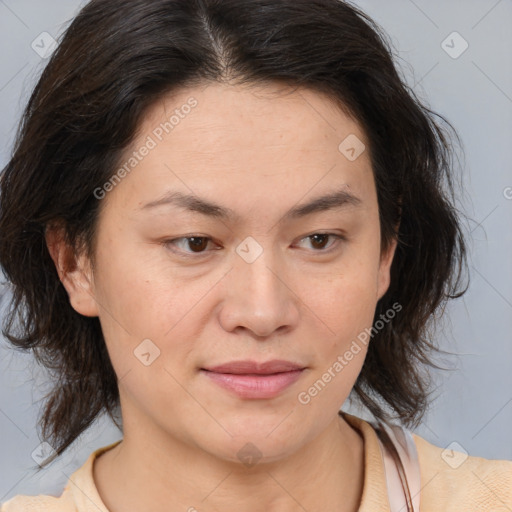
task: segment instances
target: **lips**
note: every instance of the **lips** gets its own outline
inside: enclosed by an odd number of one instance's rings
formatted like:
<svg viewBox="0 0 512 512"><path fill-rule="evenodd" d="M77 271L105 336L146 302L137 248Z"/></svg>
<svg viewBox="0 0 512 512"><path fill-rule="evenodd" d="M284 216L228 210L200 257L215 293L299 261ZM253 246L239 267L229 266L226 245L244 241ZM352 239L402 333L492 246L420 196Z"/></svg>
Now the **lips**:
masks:
<svg viewBox="0 0 512 512"><path fill-rule="evenodd" d="M305 369L304 366L289 361L279 360L274 360L261 363L245 360L247 361L237 361L201 369L201 372L216 384L243 399L267 399L275 397L299 379Z"/></svg>
<svg viewBox="0 0 512 512"><path fill-rule="evenodd" d="M285 360L275 360L259 363L255 361L247 360L241 360L211 367L204 368L205 370L218 373L267 375L304 369L304 366Z"/></svg>

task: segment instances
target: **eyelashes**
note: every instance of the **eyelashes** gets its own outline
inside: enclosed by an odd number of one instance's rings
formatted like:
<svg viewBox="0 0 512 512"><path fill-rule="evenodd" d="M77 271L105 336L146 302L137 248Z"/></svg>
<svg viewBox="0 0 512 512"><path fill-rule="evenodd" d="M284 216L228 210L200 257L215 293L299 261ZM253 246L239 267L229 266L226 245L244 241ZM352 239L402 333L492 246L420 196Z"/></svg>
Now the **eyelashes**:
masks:
<svg viewBox="0 0 512 512"><path fill-rule="evenodd" d="M211 252L205 250L210 242L213 243L213 240L209 237L198 235L193 235L164 241L163 245L173 252L188 258L199 258L204 256ZM321 254L327 254L337 249L341 243L347 239L344 236L337 233L325 232L318 232L306 236L300 239L299 243L310 239L313 248L311 252ZM324 248L324 241L330 239L334 239L333 243L329 244L327 249ZM218 248L214 250L220 250Z"/></svg>

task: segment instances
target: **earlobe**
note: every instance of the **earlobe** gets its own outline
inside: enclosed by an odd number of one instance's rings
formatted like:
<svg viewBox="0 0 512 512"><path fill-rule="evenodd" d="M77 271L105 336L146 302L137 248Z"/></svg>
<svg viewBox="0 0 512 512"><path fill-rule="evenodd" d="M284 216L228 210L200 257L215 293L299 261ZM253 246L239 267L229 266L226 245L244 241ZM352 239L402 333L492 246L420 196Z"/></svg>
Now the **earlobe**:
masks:
<svg viewBox="0 0 512 512"><path fill-rule="evenodd" d="M397 239L395 236L390 243L385 253L382 255L379 266L377 287L378 289L377 294L377 298L379 301L387 291L389 287L391 280L391 267L396 249L397 245Z"/></svg>
<svg viewBox="0 0 512 512"><path fill-rule="evenodd" d="M55 265L60 280L67 291L71 305L75 311L85 316L91 317L95 317L99 315L98 306L94 296L93 278L90 263L88 259L84 254L77 256L74 249L67 244L64 237L64 229L61 227L50 227L46 229L45 237L47 246L51 257Z"/></svg>

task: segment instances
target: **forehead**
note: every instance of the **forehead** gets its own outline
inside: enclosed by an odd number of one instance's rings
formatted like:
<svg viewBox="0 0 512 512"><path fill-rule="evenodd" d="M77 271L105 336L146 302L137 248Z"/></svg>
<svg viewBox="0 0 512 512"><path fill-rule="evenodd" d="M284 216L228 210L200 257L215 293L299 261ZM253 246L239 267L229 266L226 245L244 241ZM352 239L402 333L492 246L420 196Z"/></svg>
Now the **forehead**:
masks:
<svg viewBox="0 0 512 512"><path fill-rule="evenodd" d="M304 151L325 150L325 146L333 144L337 148L339 141L349 134L355 134L363 141L366 137L358 122L341 109L341 105L325 94L306 88L294 88L278 82L264 85L258 84L232 85L213 83L176 91L163 97L149 109L144 117L141 129L143 135L152 133L159 139L164 138L171 142L170 132L174 141L174 151L181 151L180 142L197 143L199 152L215 148L220 152L225 147L256 151L262 147L272 148L284 144ZM303 147L303 142L310 142L313 146Z"/></svg>
<svg viewBox="0 0 512 512"><path fill-rule="evenodd" d="M265 199L278 205L284 201L295 203L309 194L314 196L345 184L358 196L368 195L373 184L373 176L367 150L363 151L356 159L350 160L342 151L345 139L358 141L361 147L368 147L366 136L357 122L341 110L330 98L313 90L301 88L294 90L284 84L239 86L214 83L176 91L164 96L147 111L140 125L137 137L126 153L124 162L145 147L149 147L117 189L122 188L128 202L138 208L145 203L157 200L168 189L212 198L220 196L232 198L228 206L234 210L250 201L255 205Z"/></svg>

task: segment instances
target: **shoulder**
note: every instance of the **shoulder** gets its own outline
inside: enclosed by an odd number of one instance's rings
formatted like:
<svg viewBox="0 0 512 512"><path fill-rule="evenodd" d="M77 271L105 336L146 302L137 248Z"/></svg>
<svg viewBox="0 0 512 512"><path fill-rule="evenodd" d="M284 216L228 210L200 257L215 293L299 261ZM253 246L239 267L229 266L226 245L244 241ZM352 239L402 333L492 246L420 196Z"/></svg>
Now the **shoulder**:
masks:
<svg viewBox="0 0 512 512"><path fill-rule="evenodd" d="M421 504L428 510L464 510L468 511L487 510L509 510L512 505L512 461L504 460L493 460L469 455L461 451L453 450L450 446L446 449L433 445L418 435L412 434L418 453L421 478Z"/></svg>
<svg viewBox="0 0 512 512"><path fill-rule="evenodd" d="M25 496L19 495L12 498L0 506L0 512L76 512L76 508L68 489L66 489L60 497L56 497L47 495L29 496Z"/></svg>
<svg viewBox="0 0 512 512"><path fill-rule="evenodd" d="M95 484L93 476L93 466L95 459L105 452L117 446L122 440L119 440L112 444L98 449L91 454L83 465L71 475L61 495L57 497L49 495L28 496L22 495L15 496L6 502L0 505L0 512L84 512L88 511L101 512L108 512L98 493Z"/></svg>

